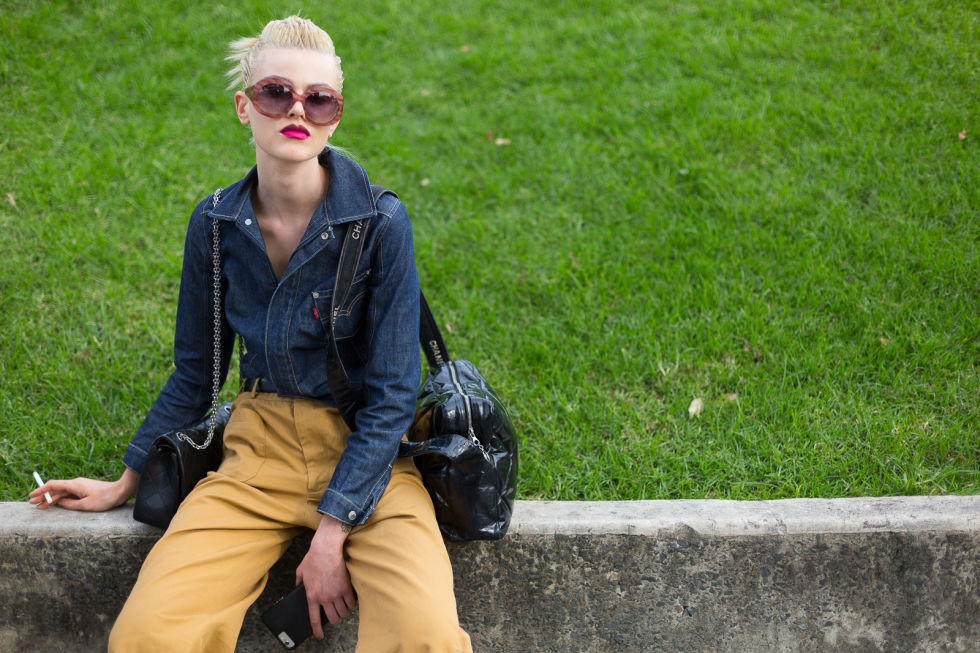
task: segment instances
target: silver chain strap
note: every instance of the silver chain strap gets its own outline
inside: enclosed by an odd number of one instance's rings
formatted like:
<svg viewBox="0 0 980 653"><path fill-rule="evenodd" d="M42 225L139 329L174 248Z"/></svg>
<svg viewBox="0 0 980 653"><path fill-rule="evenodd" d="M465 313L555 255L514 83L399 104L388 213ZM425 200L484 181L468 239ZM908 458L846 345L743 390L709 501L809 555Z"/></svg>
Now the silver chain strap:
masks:
<svg viewBox="0 0 980 653"><path fill-rule="evenodd" d="M212 261L213 283L212 287L213 297L213 372L211 412L207 437L204 443L199 445L188 436L181 432L176 433L178 438L198 450L204 450L210 445L215 432L220 384L221 334L220 324L221 320L220 289L220 237L218 219L212 218ZM219 202L222 189L218 187L213 194L213 208Z"/></svg>

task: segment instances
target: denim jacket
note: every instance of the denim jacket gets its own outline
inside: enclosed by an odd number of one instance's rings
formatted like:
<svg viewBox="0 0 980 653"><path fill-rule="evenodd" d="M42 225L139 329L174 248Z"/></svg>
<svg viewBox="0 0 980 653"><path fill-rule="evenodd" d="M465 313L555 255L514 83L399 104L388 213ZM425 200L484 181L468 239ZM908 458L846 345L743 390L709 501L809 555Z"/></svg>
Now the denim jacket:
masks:
<svg viewBox="0 0 980 653"><path fill-rule="evenodd" d="M362 398L354 429L317 510L354 526L365 522L388 483L400 440L411 423L420 374L419 325L419 287L410 222L403 204L389 193L375 204L365 170L350 159L327 149L319 161L330 170L330 186L280 280L276 280L249 196L258 176L256 170L222 192L216 206L210 196L195 207L187 230L177 311L174 353L175 369L127 449L122 462L141 473L150 443L158 434L199 421L210 407L213 377L212 220L219 220L222 306L220 379L225 382L235 333L244 339L244 353L240 353L240 377L271 379L282 396L307 398L334 406L328 382L325 348L332 292L346 224L368 217L363 252L353 286L334 326L339 348L353 388Z"/></svg>

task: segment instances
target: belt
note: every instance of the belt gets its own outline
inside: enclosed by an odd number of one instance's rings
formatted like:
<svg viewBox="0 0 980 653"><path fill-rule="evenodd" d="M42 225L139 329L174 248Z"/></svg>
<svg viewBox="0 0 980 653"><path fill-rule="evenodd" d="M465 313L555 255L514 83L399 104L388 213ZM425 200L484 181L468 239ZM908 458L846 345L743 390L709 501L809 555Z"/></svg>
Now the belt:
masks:
<svg viewBox="0 0 980 653"><path fill-rule="evenodd" d="M253 392L278 393L277 388L273 382L267 379L257 378L259 379L241 378L240 392L250 391Z"/></svg>

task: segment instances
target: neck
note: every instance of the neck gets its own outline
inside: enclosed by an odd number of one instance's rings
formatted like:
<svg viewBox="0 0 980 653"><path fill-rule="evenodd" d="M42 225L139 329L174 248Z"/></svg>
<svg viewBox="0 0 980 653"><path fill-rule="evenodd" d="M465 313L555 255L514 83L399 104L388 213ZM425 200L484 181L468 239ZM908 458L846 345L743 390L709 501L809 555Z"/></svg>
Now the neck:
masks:
<svg viewBox="0 0 980 653"><path fill-rule="evenodd" d="M257 169L258 181L253 198L257 215L284 220L308 220L316 208L324 199L328 185L328 174L326 169L320 166L316 158L300 162L286 162L265 157L260 154L257 158Z"/></svg>

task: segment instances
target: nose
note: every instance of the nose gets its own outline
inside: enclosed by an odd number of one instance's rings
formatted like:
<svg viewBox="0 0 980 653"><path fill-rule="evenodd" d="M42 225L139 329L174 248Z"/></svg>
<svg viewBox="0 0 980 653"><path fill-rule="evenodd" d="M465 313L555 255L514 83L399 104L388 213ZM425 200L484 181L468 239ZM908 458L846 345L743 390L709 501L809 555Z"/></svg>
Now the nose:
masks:
<svg viewBox="0 0 980 653"><path fill-rule="evenodd" d="M293 103L288 114L286 114L290 117L301 117L305 118L305 111L302 99L296 99Z"/></svg>

